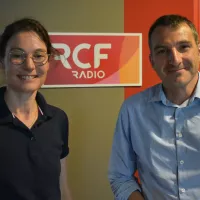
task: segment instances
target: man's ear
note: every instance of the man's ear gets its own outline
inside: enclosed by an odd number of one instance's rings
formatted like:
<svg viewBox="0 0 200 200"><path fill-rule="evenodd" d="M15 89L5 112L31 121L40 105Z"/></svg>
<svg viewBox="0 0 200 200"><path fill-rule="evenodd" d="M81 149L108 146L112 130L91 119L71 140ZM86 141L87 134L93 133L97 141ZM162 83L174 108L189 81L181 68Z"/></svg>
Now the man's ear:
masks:
<svg viewBox="0 0 200 200"><path fill-rule="evenodd" d="M200 58L200 43L198 43L198 52Z"/></svg>
<svg viewBox="0 0 200 200"><path fill-rule="evenodd" d="M152 65L152 56L153 55L149 54L149 60Z"/></svg>
<svg viewBox="0 0 200 200"><path fill-rule="evenodd" d="M153 69L155 69L154 62L152 56L152 54L149 54L149 60L151 64Z"/></svg>

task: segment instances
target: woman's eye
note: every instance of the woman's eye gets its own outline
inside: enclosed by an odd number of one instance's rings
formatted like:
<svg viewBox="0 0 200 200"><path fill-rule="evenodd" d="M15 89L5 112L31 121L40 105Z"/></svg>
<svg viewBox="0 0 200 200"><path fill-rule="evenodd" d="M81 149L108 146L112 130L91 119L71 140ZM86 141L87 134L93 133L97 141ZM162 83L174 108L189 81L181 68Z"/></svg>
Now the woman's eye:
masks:
<svg viewBox="0 0 200 200"><path fill-rule="evenodd" d="M43 57L43 55L34 55L35 58L39 58Z"/></svg>
<svg viewBox="0 0 200 200"><path fill-rule="evenodd" d="M17 59L21 58L21 55L19 54L12 54L11 57Z"/></svg>

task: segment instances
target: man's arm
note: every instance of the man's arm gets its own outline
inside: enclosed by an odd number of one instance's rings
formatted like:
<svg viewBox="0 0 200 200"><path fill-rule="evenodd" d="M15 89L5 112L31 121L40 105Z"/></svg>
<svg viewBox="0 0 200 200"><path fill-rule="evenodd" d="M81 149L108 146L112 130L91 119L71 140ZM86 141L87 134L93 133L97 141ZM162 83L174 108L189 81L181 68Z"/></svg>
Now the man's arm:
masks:
<svg viewBox="0 0 200 200"><path fill-rule="evenodd" d="M127 107L125 103L121 107L116 126L114 135L111 155L108 176L112 190L114 194L116 200L142 200L142 197L140 193L141 190L136 180L133 176L137 168L137 156L133 148L131 138L130 127L131 119L129 119L129 116Z"/></svg>
<svg viewBox="0 0 200 200"><path fill-rule="evenodd" d="M61 196L61 200L72 200L72 199L68 185L67 178L67 163L66 158L62 158L64 159L61 159L61 167L60 182Z"/></svg>

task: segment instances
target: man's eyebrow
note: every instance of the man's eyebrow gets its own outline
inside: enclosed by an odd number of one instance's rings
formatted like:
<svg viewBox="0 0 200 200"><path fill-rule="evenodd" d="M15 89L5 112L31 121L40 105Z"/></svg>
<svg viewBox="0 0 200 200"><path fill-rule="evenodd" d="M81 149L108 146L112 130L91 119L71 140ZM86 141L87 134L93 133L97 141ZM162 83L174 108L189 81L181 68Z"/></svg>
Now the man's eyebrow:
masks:
<svg viewBox="0 0 200 200"><path fill-rule="evenodd" d="M177 42L177 44L192 44L192 42L187 40L184 40Z"/></svg>
<svg viewBox="0 0 200 200"><path fill-rule="evenodd" d="M155 47L153 49L155 52L157 49L166 48L169 46L163 44L157 44L159 45L155 45ZM192 42L191 41L185 40L180 40L182 41L178 41L176 44L180 45L183 44L190 44L191 46Z"/></svg>
<svg viewBox="0 0 200 200"><path fill-rule="evenodd" d="M166 45L157 45L152 49L155 51L158 49L162 48L166 48Z"/></svg>

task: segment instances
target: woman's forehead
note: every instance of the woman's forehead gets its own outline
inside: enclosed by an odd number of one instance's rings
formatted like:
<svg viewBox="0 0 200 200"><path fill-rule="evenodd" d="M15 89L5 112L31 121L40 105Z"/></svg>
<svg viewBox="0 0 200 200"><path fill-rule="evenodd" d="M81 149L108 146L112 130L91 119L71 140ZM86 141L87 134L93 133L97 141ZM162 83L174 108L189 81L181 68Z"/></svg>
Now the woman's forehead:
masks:
<svg viewBox="0 0 200 200"><path fill-rule="evenodd" d="M47 48L46 45L42 40L37 33L30 31L32 32L22 32L15 34L17 35L12 36L7 45L7 49L9 50L15 48L19 48L27 52L32 52L38 49L41 49L46 51Z"/></svg>

